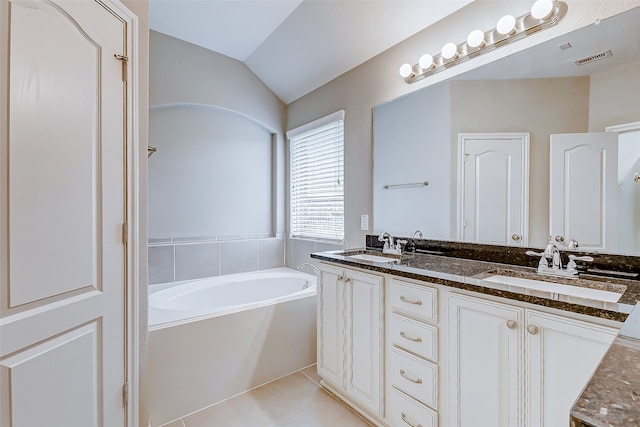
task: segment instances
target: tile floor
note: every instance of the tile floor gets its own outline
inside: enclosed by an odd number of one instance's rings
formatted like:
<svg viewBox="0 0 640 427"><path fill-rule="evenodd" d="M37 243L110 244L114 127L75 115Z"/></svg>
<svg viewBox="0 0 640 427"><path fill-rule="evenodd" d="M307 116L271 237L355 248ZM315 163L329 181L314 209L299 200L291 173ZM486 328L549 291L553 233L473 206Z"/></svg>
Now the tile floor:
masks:
<svg viewBox="0 0 640 427"><path fill-rule="evenodd" d="M308 427L370 427L371 425L321 387L319 385L320 378L316 373L316 365L307 368L195 413L166 425L163 427Z"/></svg>

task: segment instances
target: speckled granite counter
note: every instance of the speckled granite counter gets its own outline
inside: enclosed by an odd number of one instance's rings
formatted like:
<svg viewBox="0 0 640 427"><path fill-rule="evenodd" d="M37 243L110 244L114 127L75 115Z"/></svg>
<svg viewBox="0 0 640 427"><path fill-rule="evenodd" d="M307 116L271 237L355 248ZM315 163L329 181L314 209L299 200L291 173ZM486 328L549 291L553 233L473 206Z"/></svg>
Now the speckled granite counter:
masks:
<svg viewBox="0 0 640 427"><path fill-rule="evenodd" d="M571 409L571 427L580 427L640 426L640 303L628 317L618 336L614 341L587 385Z"/></svg>
<svg viewBox="0 0 640 427"><path fill-rule="evenodd" d="M624 286L624 292L617 303L605 302L489 282L482 279L494 274L505 274L514 276L535 274L535 268L438 255L420 254L410 254L382 263L355 260L341 251L334 251L311 254L315 259L443 285L588 315L625 322L622 328L571 411L571 427L640 426L640 281L581 274L581 278L594 282L598 288L607 289L611 286ZM350 250L348 254L366 253L381 254L370 249ZM562 283L570 284L572 279L550 279Z"/></svg>
<svg viewBox="0 0 640 427"><path fill-rule="evenodd" d="M360 261L344 255L342 250L311 254L313 258L408 278L441 284L447 286L525 302L582 314L623 322L640 299L640 281L587 275L581 275L592 283L602 283L601 289L606 289L612 285L622 286L625 290L618 302L607 302L501 284L485 281L485 277L496 274L504 274L516 276L518 272L530 275L536 275L534 268L436 255L420 254L409 254L384 263ZM348 254L366 253L381 254L370 249L349 250ZM545 278L547 280L570 284L573 279Z"/></svg>

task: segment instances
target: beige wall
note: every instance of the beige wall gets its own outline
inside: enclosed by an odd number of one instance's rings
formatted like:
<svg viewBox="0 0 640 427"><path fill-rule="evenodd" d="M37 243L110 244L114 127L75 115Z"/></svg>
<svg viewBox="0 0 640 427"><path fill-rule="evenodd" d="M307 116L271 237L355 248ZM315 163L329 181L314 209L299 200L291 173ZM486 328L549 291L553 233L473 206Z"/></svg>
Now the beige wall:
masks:
<svg viewBox="0 0 640 427"><path fill-rule="evenodd" d="M275 168L277 172L274 197L275 217L274 232L283 234L285 227L284 199L285 195L285 170L284 143L285 106L275 95L244 63L226 56L151 30L150 35L150 107L180 104L190 104L211 106L231 111L244 116L260 124L274 134L276 138Z"/></svg>
<svg viewBox="0 0 640 427"><path fill-rule="evenodd" d="M425 79L412 85L407 85L398 75L398 67L405 62L415 63L421 54L438 52L442 45L451 40L458 42L465 40L471 27L485 29L493 28L497 19L508 11L516 15L524 14L531 5L531 1L498 1L478 0L450 16L317 89L287 106L287 129L291 129L338 110L345 109L345 230L348 246L364 246L365 231L360 231L360 214L372 214L372 108L376 105L412 91L425 87L507 55L593 23L596 18L603 19L640 5L640 0L617 1L567 0L569 12L558 26L496 50Z"/></svg>
<svg viewBox="0 0 640 427"><path fill-rule="evenodd" d="M591 79L589 125L589 132L603 132L605 127L640 121L640 85L638 81L640 74L640 61L622 67L592 75Z"/></svg>
<svg viewBox="0 0 640 427"><path fill-rule="evenodd" d="M452 112L451 126L452 172L456 170L458 133L473 132L530 132L529 239L529 246L543 246L547 243L549 226L549 136L554 133L565 133L586 132L588 127L589 95L589 77L573 78L524 79L514 80L456 81L451 82ZM452 212L456 212L456 207L452 206Z"/></svg>

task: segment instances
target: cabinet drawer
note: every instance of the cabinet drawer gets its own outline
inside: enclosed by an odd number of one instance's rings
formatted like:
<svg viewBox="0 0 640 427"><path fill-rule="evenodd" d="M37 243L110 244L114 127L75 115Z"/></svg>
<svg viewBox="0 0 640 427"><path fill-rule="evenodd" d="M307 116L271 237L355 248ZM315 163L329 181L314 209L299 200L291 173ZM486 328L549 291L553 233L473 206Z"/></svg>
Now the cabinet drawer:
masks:
<svg viewBox="0 0 640 427"><path fill-rule="evenodd" d="M389 377L392 385L423 403L433 408L437 408L437 366L396 348L389 347L390 365L390 370Z"/></svg>
<svg viewBox="0 0 640 427"><path fill-rule="evenodd" d="M390 290L390 303L393 311L405 312L419 317L432 322L437 322L437 312L436 308L437 298L437 289L397 280L393 279L391 283Z"/></svg>
<svg viewBox="0 0 640 427"><path fill-rule="evenodd" d="M433 361L437 361L437 327L412 320L396 314L392 314L389 319L388 342L392 345L400 347Z"/></svg>
<svg viewBox="0 0 640 427"><path fill-rule="evenodd" d="M438 423L438 418L437 413L429 408L418 403L396 389L392 389L390 400L389 416L391 427L419 427L437 427Z"/></svg>

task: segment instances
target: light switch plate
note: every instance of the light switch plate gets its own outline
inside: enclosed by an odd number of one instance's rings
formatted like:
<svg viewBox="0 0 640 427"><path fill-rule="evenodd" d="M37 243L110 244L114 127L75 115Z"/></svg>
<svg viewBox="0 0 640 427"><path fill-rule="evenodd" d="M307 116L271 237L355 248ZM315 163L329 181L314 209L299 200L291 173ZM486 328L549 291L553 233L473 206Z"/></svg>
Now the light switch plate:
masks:
<svg viewBox="0 0 640 427"><path fill-rule="evenodd" d="M369 216L367 215L361 215L361 230L364 231L368 231L369 229Z"/></svg>

